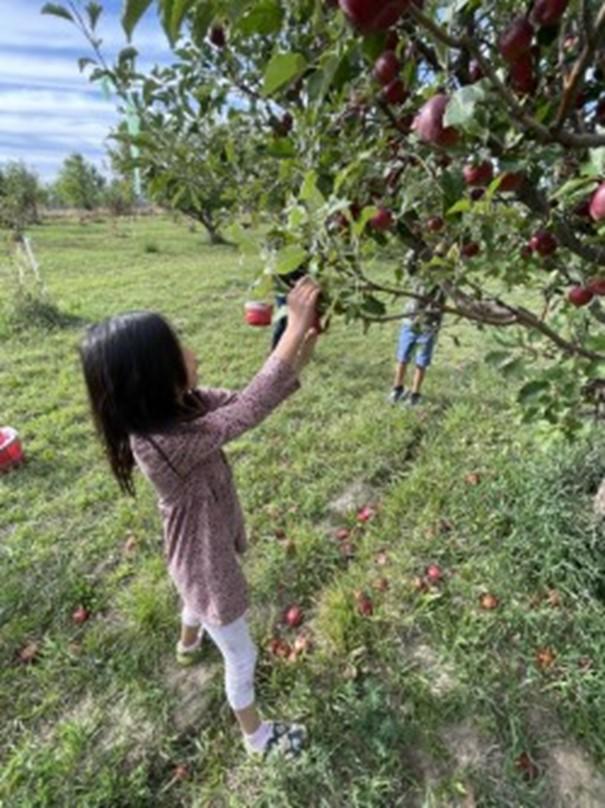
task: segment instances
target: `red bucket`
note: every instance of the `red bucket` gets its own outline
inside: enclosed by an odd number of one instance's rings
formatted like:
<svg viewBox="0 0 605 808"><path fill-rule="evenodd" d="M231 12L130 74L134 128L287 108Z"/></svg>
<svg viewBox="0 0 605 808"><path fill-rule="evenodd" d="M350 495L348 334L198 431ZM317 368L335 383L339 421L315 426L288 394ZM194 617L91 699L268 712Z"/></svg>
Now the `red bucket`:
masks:
<svg viewBox="0 0 605 808"><path fill-rule="evenodd" d="M7 471L20 464L24 461L24 457L22 445L17 432L12 427L4 427L0 429L0 473Z"/></svg>
<svg viewBox="0 0 605 808"><path fill-rule="evenodd" d="M245 320L250 326L263 327L270 326L272 322L273 306L269 304L261 302L254 302L253 301L245 303Z"/></svg>

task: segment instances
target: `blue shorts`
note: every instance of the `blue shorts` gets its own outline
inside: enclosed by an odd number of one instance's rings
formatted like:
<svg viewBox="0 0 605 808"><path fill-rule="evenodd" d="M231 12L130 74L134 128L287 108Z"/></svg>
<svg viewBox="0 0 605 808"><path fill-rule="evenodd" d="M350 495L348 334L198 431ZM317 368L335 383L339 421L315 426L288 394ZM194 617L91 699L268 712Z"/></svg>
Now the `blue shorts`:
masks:
<svg viewBox="0 0 605 808"><path fill-rule="evenodd" d="M437 339L437 332L427 331L423 332L414 330L409 321L404 321L400 333L397 351L397 362L407 364L411 361L412 356L416 351L415 362L418 367L425 369L431 365L432 358Z"/></svg>

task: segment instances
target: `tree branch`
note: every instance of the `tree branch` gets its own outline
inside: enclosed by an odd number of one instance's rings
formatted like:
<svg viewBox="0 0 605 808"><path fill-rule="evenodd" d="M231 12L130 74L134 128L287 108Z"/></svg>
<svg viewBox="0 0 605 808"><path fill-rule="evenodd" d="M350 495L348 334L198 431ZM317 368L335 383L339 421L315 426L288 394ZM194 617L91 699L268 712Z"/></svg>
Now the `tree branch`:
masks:
<svg viewBox="0 0 605 808"><path fill-rule="evenodd" d="M603 3L598 15L593 30L585 29L586 41L583 50L574 66L561 100L557 115L552 127L553 131L557 132L562 126L570 111L573 107L584 80L584 76L598 46L600 37L605 29L605 3Z"/></svg>
<svg viewBox="0 0 605 808"><path fill-rule="evenodd" d="M524 127L535 135L537 139L544 143L557 142L565 146L578 149L605 146L605 136L597 134L580 134L569 132L552 130L537 121L534 117L527 113L512 91L499 79L491 61L485 58L480 49L469 37L465 35L458 37L453 36L420 11L416 5L411 4L409 11L416 21L438 40L452 48L465 49L472 54L479 64L484 74L490 81L498 93L504 100L514 116Z"/></svg>

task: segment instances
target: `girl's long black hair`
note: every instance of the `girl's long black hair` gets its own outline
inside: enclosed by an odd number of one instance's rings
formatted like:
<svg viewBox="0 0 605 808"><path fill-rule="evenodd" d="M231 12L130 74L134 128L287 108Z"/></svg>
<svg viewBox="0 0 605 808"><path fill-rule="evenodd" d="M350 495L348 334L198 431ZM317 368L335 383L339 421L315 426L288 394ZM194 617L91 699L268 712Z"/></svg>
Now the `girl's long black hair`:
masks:
<svg viewBox="0 0 605 808"><path fill-rule="evenodd" d="M187 372L180 343L174 331L167 321L155 312L135 311L105 320L88 328L79 350L94 423L105 448L112 470L122 490L131 495L135 494L133 471L135 463L129 441L130 434L139 434L144 436L167 429L178 421L187 420L202 414L203 408L200 400L193 392L187 392Z"/></svg>

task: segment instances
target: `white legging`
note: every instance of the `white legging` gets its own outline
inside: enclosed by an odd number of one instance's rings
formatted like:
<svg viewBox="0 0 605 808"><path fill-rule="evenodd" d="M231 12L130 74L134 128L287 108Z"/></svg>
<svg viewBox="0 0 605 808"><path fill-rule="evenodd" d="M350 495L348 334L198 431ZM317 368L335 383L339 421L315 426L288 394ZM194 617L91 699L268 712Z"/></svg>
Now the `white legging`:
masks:
<svg viewBox="0 0 605 808"><path fill-rule="evenodd" d="M251 706L255 702L254 683L254 676L257 657L257 649L251 638L247 622L244 616L227 625L219 626L210 624L201 619L185 607L182 612L182 623L189 627L197 627L202 626L219 649L223 657L225 665L225 688L228 702L233 710L240 711Z"/></svg>

